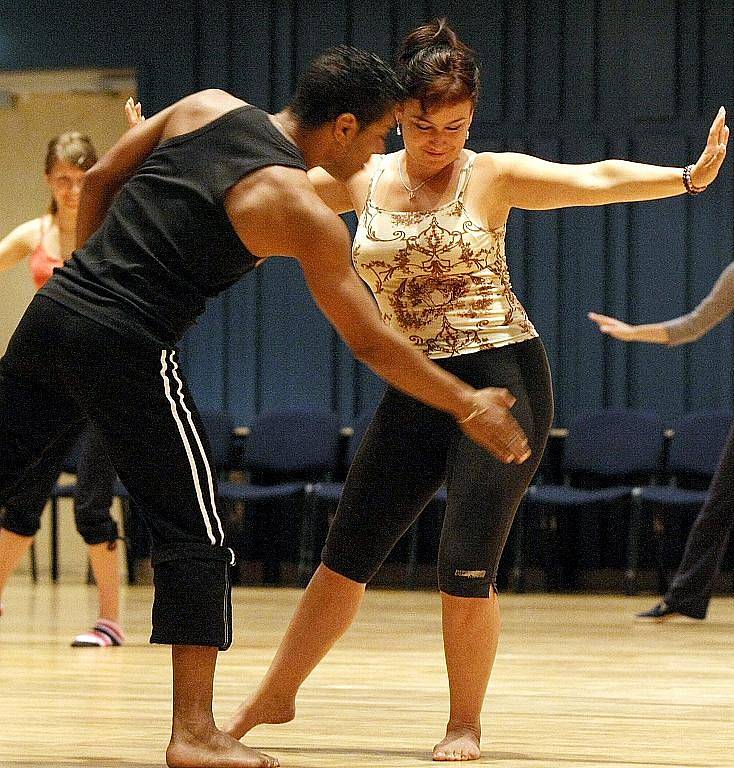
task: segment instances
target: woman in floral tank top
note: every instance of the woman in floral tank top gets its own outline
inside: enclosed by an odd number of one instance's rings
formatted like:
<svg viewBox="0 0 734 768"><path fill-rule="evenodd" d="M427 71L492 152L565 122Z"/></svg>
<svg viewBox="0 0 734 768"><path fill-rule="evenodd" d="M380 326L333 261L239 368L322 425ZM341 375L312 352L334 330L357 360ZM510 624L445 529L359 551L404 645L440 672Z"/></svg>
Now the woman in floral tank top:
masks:
<svg viewBox="0 0 734 768"><path fill-rule="evenodd" d="M395 390L388 389L363 440L352 467L317 570L260 688L239 708L229 728L238 737L257 724L292 719L298 687L354 619L370 578L444 481L449 493L438 557L438 582L442 600L444 642L450 690L450 713L445 737L433 748L433 760L472 760L480 757L480 714L497 646L500 618L495 580L499 559L517 508L541 458L552 419L552 394L547 360L538 335L513 291L505 257L505 226L511 208L534 210L654 199L702 190L715 179L725 155L728 134L723 107L716 117L699 161L683 170L615 160L582 165L563 165L516 153L470 152L465 147L478 95L479 76L474 56L443 20L436 20L408 34L399 56L399 69L409 97L395 115L406 149L374 159L345 183L316 168L310 175L323 200L336 212L357 211L360 217L353 250L353 264L372 291L385 320L450 371L474 386L506 388L515 400L512 412L528 437L533 456L523 463L503 464L471 442L450 419Z"/></svg>

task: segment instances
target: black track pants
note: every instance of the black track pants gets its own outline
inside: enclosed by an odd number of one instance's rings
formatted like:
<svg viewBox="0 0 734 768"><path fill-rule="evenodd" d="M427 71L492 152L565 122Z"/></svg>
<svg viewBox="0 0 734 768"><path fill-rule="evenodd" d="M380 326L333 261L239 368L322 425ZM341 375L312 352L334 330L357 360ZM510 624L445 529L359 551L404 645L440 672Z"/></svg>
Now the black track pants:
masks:
<svg viewBox="0 0 734 768"><path fill-rule="evenodd" d="M155 590L152 642L214 646L224 650L231 644L231 608L229 569L234 557L225 540L207 438L179 367L177 350L162 347L149 338L119 334L44 297L36 296L22 319L0 364L0 507L30 478L45 473L65 456L88 420L101 433L113 466L149 525L152 537Z"/></svg>

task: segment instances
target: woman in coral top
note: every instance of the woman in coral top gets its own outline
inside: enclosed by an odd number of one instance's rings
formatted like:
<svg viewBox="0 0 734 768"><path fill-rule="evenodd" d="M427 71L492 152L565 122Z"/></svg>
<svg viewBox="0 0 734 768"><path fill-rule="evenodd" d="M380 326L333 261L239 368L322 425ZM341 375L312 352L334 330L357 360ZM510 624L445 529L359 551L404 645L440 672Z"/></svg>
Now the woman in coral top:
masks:
<svg viewBox="0 0 734 768"><path fill-rule="evenodd" d="M77 211L84 174L97 160L95 148L88 137L76 131L70 131L53 138L49 143L45 161L45 178L53 196L48 212L21 224L0 241L0 272L26 259L37 290L43 286L57 267L62 266L75 248ZM74 509L76 527L88 547L89 557L99 593L99 618L91 630L77 635L71 643L75 646L103 647L121 645L125 638L119 619L120 569L117 549L118 527L110 512L116 474L107 456L101 437L90 426L81 440ZM61 468L55 466L51 471L28 477L0 511L0 598L10 576L29 548L40 525L41 515ZM139 109L129 100L126 106L128 124L140 121ZM0 616L4 608L0 601Z"/></svg>

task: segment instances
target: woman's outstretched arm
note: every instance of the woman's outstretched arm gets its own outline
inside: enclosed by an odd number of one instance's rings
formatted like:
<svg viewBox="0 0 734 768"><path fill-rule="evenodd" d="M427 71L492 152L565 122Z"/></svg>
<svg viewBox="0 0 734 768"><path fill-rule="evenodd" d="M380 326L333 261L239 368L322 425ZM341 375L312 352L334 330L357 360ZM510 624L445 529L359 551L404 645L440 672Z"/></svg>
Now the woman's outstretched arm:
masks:
<svg viewBox="0 0 734 768"><path fill-rule="evenodd" d="M684 167L666 167L621 160L606 160L589 164L575 165L550 162L531 156L513 153L500 153L492 156L498 189L497 194L508 206L533 210L549 209L572 206L588 206L612 203L649 200L679 195L688 191L684 182ZM714 181L724 160L729 136L725 110L721 107L710 128L705 148L695 163L690 166L689 186L694 190L703 190Z"/></svg>

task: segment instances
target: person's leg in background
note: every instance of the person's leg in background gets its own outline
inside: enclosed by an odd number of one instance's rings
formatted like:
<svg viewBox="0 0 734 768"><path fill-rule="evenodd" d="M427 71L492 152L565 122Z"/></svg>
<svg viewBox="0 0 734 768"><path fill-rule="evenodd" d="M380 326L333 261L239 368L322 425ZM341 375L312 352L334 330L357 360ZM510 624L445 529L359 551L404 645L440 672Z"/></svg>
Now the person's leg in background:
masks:
<svg viewBox="0 0 734 768"><path fill-rule="evenodd" d="M30 548L40 527L42 515L52 488L59 474L61 461L53 462L44 462L44 466L38 466L26 474L20 484L0 502L0 589L0 615L2 612L2 597L8 581Z"/></svg>
<svg viewBox="0 0 734 768"><path fill-rule="evenodd" d="M75 523L78 531L88 546L88 553L98 593L99 603L99 618L90 631L77 635L72 642L73 647L99 647L118 646L124 643L125 635L120 622L120 564L118 543L119 539L118 527L110 512L117 473L110 462L102 435L91 423L86 428L81 439L74 504Z"/></svg>
<svg viewBox="0 0 734 768"><path fill-rule="evenodd" d="M73 400L66 395L56 379L52 359L55 351L46 331L44 313L36 298L19 324L0 363L0 509L5 509L0 534L0 599L10 576L30 547L40 523L40 515L65 458L74 444L82 427L83 417ZM0 601L0 615L3 609Z"/></svg>
<svg viewBox="0 0 734 768"><path fill-rule="evenodd" d="M734 527L734 428L729 435L718 467L709 489L706 501L697 516L688 535L683 558L662 602L651 609L637 615L638 620L661 621L683 617L702 620L706 617L709 604L727 547L731 532Z"/></svg>

